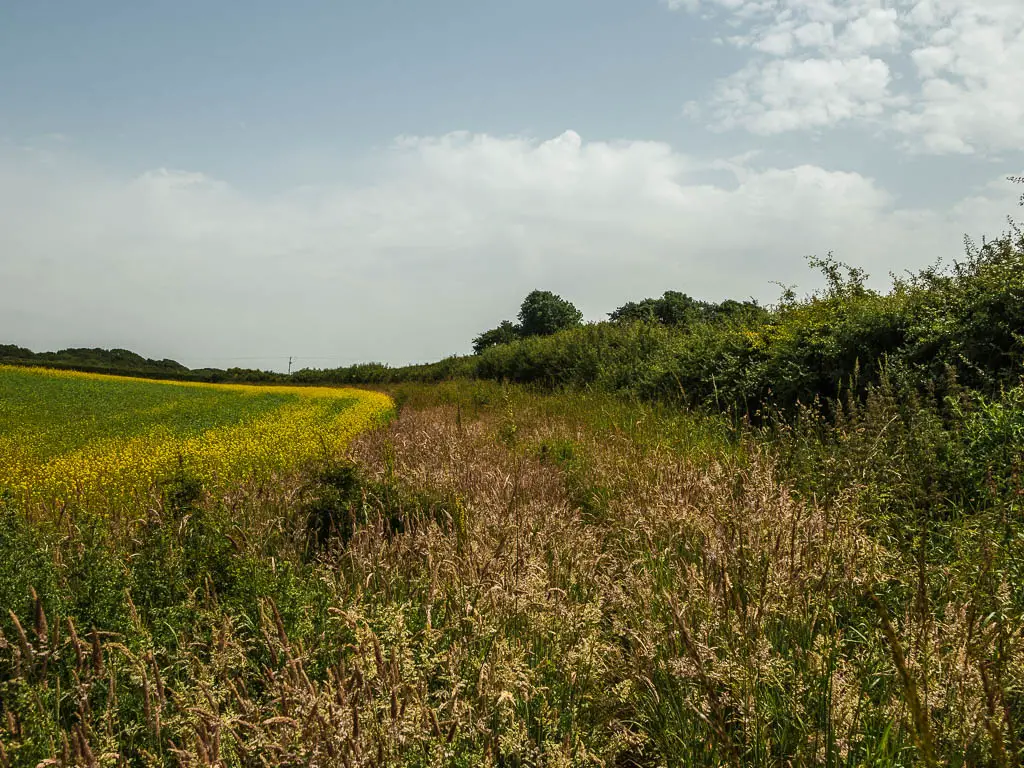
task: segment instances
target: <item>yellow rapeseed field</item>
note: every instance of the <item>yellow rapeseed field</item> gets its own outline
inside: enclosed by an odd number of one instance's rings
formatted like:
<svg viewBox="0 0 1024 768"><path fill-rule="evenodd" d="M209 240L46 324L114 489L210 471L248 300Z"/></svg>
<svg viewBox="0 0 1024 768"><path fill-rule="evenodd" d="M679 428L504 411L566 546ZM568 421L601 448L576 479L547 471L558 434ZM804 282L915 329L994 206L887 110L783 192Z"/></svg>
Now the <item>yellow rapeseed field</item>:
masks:
<svg viewBox="0 0 1024 768"><path fill-rule="evenodd" d="M376 424L391 411L393 404L383 393L352 389L204 384L145 380L86 373L0 366L0 493L25 506L57 508L70 503L85 505L119 505L146 497L160 481L183 469L214 493L246 481L291 471L314 460L337 458L354 435Z"/></svg>

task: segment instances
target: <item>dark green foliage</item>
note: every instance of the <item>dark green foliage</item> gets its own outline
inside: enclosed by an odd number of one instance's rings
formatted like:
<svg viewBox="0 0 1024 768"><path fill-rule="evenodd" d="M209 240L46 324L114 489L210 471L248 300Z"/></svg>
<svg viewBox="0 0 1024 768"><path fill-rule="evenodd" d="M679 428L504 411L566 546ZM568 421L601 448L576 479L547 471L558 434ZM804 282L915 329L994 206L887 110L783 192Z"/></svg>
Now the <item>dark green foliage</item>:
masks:
<svg viewBox="0 0 1024 768"><path fill-rule="evenodd" d="M800 302L790 295L771 311L738 301L705 306L679 293L619 308L613 322L574 328L546 336L534 336L485 348L472 358L451 358L443 365L389 370L386 381L436 380L450 374L551 386L591 387L707 407L756 418L763 412L780 410L790 413L799 406L833 398L850 389L862 397L870 384L879 382L883 367L923 393L930 388L941 394L949 369L966 386L990 396L1015 383L1024 360L1024 234L1015 226L1008 234L979 248L969 247L967 259L946 269L931 268L897 282L887 295L866 288L864 273L828 257L810 261L826 278L826 289Z"/></svg>
<svg viewBox="0 0 1024 768"><path fill-rule="evenodd" d="M172 359L152 360L124 349L80 348L71 348L53 352L35 353L26 348L6 344L0 346L0 365L39 366L49 368L145 378L204 382L211 383L252 383L256 384L287 383L288 377L284 374L253 369L231 368L225 370L213 368L190 369Z"/></svg>
<svg viewBox="0 0 1024 768"><path fill-rule="evenodd" d="M306 505L304 511L307 521L309 552L314 553L320 551L333 537L345 543L350 539L357 524L363 522L361 480L356 466L348 461L325 467L316 477L313 498Z"/></svg>
<svg viewBox="0 0 1024 768"><path fill-rule="evenodd" d="M361 526L379 524L388 536L405 532L409 527L429 520L437 523L447 530L461 526L462 508L459 498L423 489L414 489L397 482L389 472L383 480L367 480L356 464L346 461L329 465L316 473L312 484L310 501L303 508L307 535L306 558L317 556L330 546L344 547Z"/></svg>
<svg viewBox="0 0 1024 768"><path fill-rule="evenodd" d="M582 321L582 314L574 305L549 291L533 290L522 302L518 316L519 324L507 320L503 321L495 328L484 332L473 339L473 353L478 354L490 348L511 343L520 339L538 336L545 336L579 326Z"/></svg>
<svg viewBox="0 0 1024 768"><path fill-rule="evenodd" d="M608 318L613 322L659 322L665 325L686 325L702 316L702 303L682 293L674 291L666 291L660 299L645 299L640 302L629 302L610 313Z"/></svg>
<svg viewBox="0 0 1024 768"><path fill-rule="evenodd" d="M396 367L381 363L366 363L334 369L304 369L292 374L288 380L289 384L305 384L317 386L330 385L367 385L393 384L405 382L438 382L458 378L470 377L474 375L474 358L453 356L434 363Z"/></svg>
<svg viewBox="0 0 1024 768"><path fill-rule="evenodd" d="M679 328L686 328L698 323L730 320L734 321L741 320L752 322L765 316L768 312L753 301L740 302L733 300L727 300L717 304L697 300L683 293L674 291L666 291L660 299L647 298L639 302L629 302L609 314L609 320L614 323L646 322Z"/></svg>
<svg viewBox="0 0 1024 768"><path fill-rule="evenodd" d="M0 360L12 359L17 360L29 360L36 354L26 348L8 344L0 344Z"/></svg>
<svg viewBox="0 0 1024 768"><path fill-rule="evenodd" d="M172 476L162 483L163 496L167 507L178 520L193 509L200 500L202 496L203 489L201 481L187 471L181 463Z"/></svg>
<svg viewBox="0 0 1024 768"><path fill-rule="evenodd" d="M9 345L0 345L0 363L13 362L45 366L78 368L86 370L101 370L177 374L187 373L190 369L173 360L156 360L145 358L128 350L120 349L84 348L68 348L53 352L34 353L26 348Z"/></svg>
<svg viewBox="0 0 1024 768"><path fill-rule="evenodd" d="M510 343L517 340L522 337L521 328L510 321L505 320L501 322L497 328L486 331L482 333L473 340L473 346L474 352L478 354L484 350L493 346Z"/></svg>
<svg viewBox="0 0 1024 768"><path fill-rule="evenodd" d="M660 299L647 298L639 302L629 302L609 314L609 321L620 324L637 322L654 323L681 329L708 322L743 321L751 323L764 318L768 311L753 301L742 301L728 300L718 303L700 301L680 292L666 291Z"/></svg>
<svg viewBox="0 0 1024 768"><path fill-rule="evenodd" d="M767 317L769 311L753 300L739 301L728 299L717 304L713 303L708 304L704 311L705 316L708 320L717 321L728 321L753 323Z"/></svg>
<svg viewBox="0 0 1024 768"><path fill-rule="evenodd" d="M285 374L268 371L233 367L225 370L213 368L194 369L189 372L187 379L211 383L279 384L286 384L290 383L289 377Z"/></svg>
<svg viewBox="0 0 1024 768"><path fill-rule="evenodd" d="M387 364L370 362L357 364L348 367L327 370L309 369L302 369L291 375L291 383L325 384L344 385L352 383L374 384L388 382L392 370Z"/></svg>
<svg viewBox="0 0 1024 768"><path fill-rule="evenodd" d="M795 413L794 409L838 397L851 389L858 398L880 380L882 369L921 392L932 391L941 396L950 370L961 383L990 397L1015 384L1024 368L1024 233L1014 225L1007 234L978 248L969 243L966 259L947 268L934 267L898 280L888 295L866 288L864 272L828 257L809 261L825 277L826 289L800 301L790 290L771 311L750 302L705 303L676 292L619 307L610 322L569 328L552 334L532 335L533 323L521 323L519 339L509 340L515 327L508 323L498 342L498 329L478 337L478 355L449 358L434 364L392 368L381 365L296 373L295 380L311 383L372 383L431 382L467 377L558 387L596 388L656 400L685 403L758 419L767 412ZM547 306L555 298L535 291L543 300L523 302ZM572 312L566 309L566 321L575 326Z"/></svg>
<svg viewBox="0 0 1024 768"><path fill-rule="evenodd" d="M902 356L922 376L936 381L946 366L953 366L961 382L991 394L1004 385L1012 385L1022 372L1021 365L1024 360L1024 231L1013 225L1010 234L976 248L970 240L966 241L967 258L944 271L929 269L897 285L897 294L905 300L909 341Z"/></svg>
<svg viewBox="0 0 1024 768"><path fill-rule="evenodd" d="M572 303L549 291L533 290L523 301L518 315L520 332L523 337L551 335L578 326L582 321L582 314Z"/></svg>

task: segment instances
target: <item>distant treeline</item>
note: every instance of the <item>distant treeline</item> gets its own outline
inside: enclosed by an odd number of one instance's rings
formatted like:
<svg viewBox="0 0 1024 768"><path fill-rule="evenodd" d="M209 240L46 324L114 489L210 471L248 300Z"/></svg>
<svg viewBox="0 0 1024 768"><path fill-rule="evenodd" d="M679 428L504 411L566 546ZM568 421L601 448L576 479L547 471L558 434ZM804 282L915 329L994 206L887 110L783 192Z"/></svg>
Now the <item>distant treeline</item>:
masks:
<svg viewBox="0 0 1024 768"><path fill-rule="evenodd" d="M474 378L531 384L549 388L590 388L753 415L765 409L787 410L848 392L863 393L885 375L918 389L940 395L953 383L991 396L1019 382L1024 366L1024 231L1012 224L1009 232L978 247L968 241L965 259L946 266L937 265L896 279L892 289L884 293L866 287L867 274L828 257L809 262L825 276L825 288L802 299L787 289L772 308L750 301L703 302L676 291L618 307L606 321L584 324L578 310L567 300L546 291L533 291L523 302L517 322L506 321L472 339L476 354L450 357L434 363L397 367L371 362L333 369L304 369L289 375L250 369L190 369L172 360L150 360L125 350L71 349L37 354L16 346L0 346L0 362L73 368L89 371L212 382L286 383L306 385L388 384Z"/></svg>
<svg viewBox="0 0 1024 768"><path fill-rule="evenodd" d="M548 387L593 388L753 415L766 408L781 410L834 398L844 391L863 393L885 375L918 389L940 395L953 384L991 395L1020 382L1024 368L1024 232L1013 224L1008 234L977 247L968 240L966 258L947 266L935 266L896 279L893 288L885 294L866 287L866 273L829 257L809 260L825 277L827 287L801 300L789 289L771 309L749 302L704 303L670 290L663 297L622 305L605 322L581 324L572 311L561 311L562 329L523 334L524 323L507 322L476 337L477 354L400 368L370 363L335 369L298 371L292 378L303 383L345 384L432 381L465 377L528 383ZM564 302L560 297L547 294L549 301Z"/></svg>
<svg viewBox="0 0 1024 768"><path fill-rule="evenodd" d="M157 360L146 358L125 349L81 348L68 348L53 352L34 352L26 348L9 344L0 344L0 364L45 367L51 368L147 378L207 382L270 383L287 383L288 377L283 374L252 369L231 368L226 370L213 368L191 369L172 359Z"/></svg>

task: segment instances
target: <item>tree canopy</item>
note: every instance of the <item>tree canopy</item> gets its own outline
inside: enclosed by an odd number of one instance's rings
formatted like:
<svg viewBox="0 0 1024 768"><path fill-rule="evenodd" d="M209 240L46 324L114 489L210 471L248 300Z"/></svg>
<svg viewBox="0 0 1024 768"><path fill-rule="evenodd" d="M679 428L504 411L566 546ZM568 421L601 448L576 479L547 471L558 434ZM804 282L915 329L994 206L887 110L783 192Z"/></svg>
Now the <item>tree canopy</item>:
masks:
<svg viewBox="0 0 1024 768"><path fill-rule="evenodd" d="M521 338L521 330L519 326L514 324L510 321L506 320L501 322L498 327L484 332L474 338L473 343L474 352L478 354L484 350L496 345L509 343Z"/></svg>
<svg viewBox="0 0 1024 768"><path fill-rule="evenodd" d="M549 291L533 290L522 302L518 316L519 324L506 320L501 322L498 327L483 332L473 339L473 351L478 354L491 347L512 342L526 337L551 335L580 325L584 316L572 303Z"/></svg>
<svg viewBox="0 0 1024 768"><path fill-rule="evenodd" d="M687 327L700 322L718 320L741 316L752 317L763 314L764 310L752 301L739 302L734 300L727 300L717 304L698 300L678 291L666 291L660 299L648 298L638 302L628 302L609 314L610 321L617 323L646 322L675 327Z"/></svg>
<svg viewBox="0 0 1024 768"><path fill-rule="evenodd" d="M572 303L549 291L533 290L523 301L518 315L522 337L550 335L580 325L583 318L582 312L575 307Z"/></svg>
<svg viewBox="0 0 1024 768"><path fill-rule="evenodd" d="M685 325L700 317L706 304L678 291L666 291L660 299L647 298L639 302L628 302L609 314L609 319L614 322L657 322L667 325Z"/></svg>

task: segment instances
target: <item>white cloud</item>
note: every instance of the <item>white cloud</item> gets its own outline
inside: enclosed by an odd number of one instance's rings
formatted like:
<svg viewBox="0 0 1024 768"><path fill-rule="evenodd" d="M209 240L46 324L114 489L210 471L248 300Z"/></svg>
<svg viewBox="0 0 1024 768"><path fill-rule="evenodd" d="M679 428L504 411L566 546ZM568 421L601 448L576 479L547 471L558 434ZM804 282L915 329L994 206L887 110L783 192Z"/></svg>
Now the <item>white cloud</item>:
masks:
<svg viewBox="0 0 1024 768"><path fill-rule="evenodd" d="M910 150L937 153L960 153L1014 151L1024 146L1024 88L1019 87L1024 65L1024 3L1016 0L698 0L687 2L667 0L668 7L718 18L732 31L724 40L750 53L750 61L715 87L705 114L711 115L713 128L742 127L759 134L820 128L860 119L883 122ZM830 72L838 93L824 93L805 79L828 79ZM912 74L895 88L889 79L889 72L906 69ZM885 80L885 93L877 87Z"/></svg>
<svg viewBox="0 0 1024 768"><path fill-rule="evenodd" d="M892 48L901 41L901 31L897 21L897 13L895 9L874 8L867 11L865 15L850 20L837 42L836 47L841 51L853 54L883 48Z"/></svg>
<svg viewBox="0 0 1024 768"><path fill-rule="evenodd" d="M1024 70L1024 3L983 2L955 4L930 2L920 16L928 22L921 24L922 42L909 53L921 79L919 95L910 107L897 113L894 119L895 127L909 137L916 137L925 151L970 153L981 151L1018 150L1024 147L1024 90L1021 86L1021 74Z"/></svg>
<svg viewBox="0 0 1024 768"><path fill-rule="evenodd" d="M752 43L752 47L759 51L777 56L784 56L789 54L792 50L794 46L794 35L789 29L776 29L767 33Z"/></svg>
<svg viewBox="0 0 1024 768"><path fill-rule="evenodd" d="M954 59L953 51L947 46L927 46L913 50L910 56L916 66L920 76L927 80L947 69Z"/></svg>
<svg viewBox="0 0 1024 768"><path fill-rule="evenodd" d="M59 152L43 157L0 146L0 324L7 341L44 349L68 345L122 346L196 365L283 365L288 355L298 355L298 365L331 365L360 359L427 360L467 349L473 334L514 314L523 295L534 288L552 289L573 300L594 320L626 301L674 289L709 298L756 296L769 301L778 294L770 280L811 284L802 256L834 249L838 256L879 275L959 253L961 234L997 233L1013 202L1004 182L947 211L902 210L876 182L861 175L809 166L758 168L755 155L704 162L654 142L587 142L571 131L547 141L458 133L437 137L402 139L378 159L373 180L360 186L338 183L259 198L203 174L161 170L126 179ZM732 183L715 185L706 180L713 169L732 173Z"/></svg>
<svg viewBox="0 0 1024 768"><path fill-rule="evenodd" d="M749 66L719 83L714 98L713 125L724 130L740 126L756 134L769 135L800 129L824 127L859 118L867 118L881 115L891 98L889 93L890 71L884 61L863 56L852 59L834 59L772 60L761 66Z"/></svg>
<svg viewBox="0 0 1024 768"><path fill-rule="evenodd" d="M793 33L795 40L800 46L812 48L830 48L834 42L834 29L832 23L822 22L808 22L796 28Z"/></svg>

